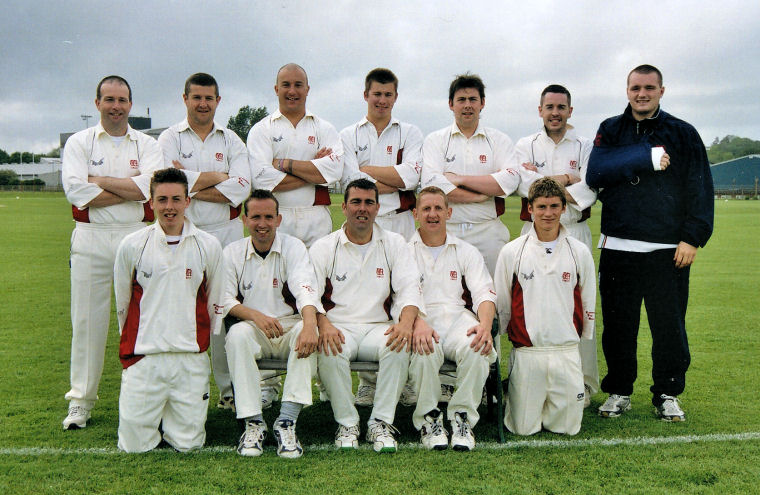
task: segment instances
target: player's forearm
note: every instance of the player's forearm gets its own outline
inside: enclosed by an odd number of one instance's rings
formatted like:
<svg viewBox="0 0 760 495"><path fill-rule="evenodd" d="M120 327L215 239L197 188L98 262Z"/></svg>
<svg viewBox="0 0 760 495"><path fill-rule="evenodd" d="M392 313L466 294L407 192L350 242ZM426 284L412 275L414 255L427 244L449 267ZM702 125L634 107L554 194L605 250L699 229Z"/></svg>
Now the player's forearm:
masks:
<svg viewBox="0 0 760 495"><path fill-rule="evenodd" d="M311 184L324 184L325 180L324 177L319 170L311 161L305 160L297 160L287 158L283 159L275 159L272 166L281 171L297 177Z"/></svg>
<svg viewBox="0 0 760 495"><path fill-rule="evenodd" d="M397 192L399 189L396 187L390 186L384 183L378 181L376 184L379 194L385 194Z"/></svg>
<svg viewBox="0 0 760 495"><path fill-rule="evenodd" d="M402 179L394 167L390 166L379 166L367 165L360 167L360 170L378 181L378 187L379 189L380 183L397 189L406 187Z"/></svg>
<svg viewBox="0 0 760 495"><path fill-rule="evenodd" d="M85 205L85 207L105 207L113 205L122 203L126 201L125 199L110 192L104 190L97 196L92 200Z"/></svg>
<svg viewBox="0 0 760 495"><path fill-rule="evenodd" d="M408 305L403 308L399 316L399 325L405 326L411 329L419 313L419 309L415 306Z"/></svg>
<svg viewBox="0 0 760 495"><path fill-rule="evenodd" d="M495 179L490 175L482 175L478 176L472 175L457 175L458 182L452 182L459 187L478 193L490 196L500 196L505 194L504 192Z"/></svg>
<svg viewBox="0 0 760 495"><path fill-rule="evenodd" d="M196 193L193 197L194 200L200 200L204 201L217 203L226 204L230 203L230 200L220 192L216 188L212 186L201 190Z"/></svg>
<svg viewBox="0 0 760 495"><path fill-rule="evenodd" d="M310 326L315 329L317 325L317 314L316 309L313 305L309 305L301 308L301 315L304 323L304 327Z"/></svg>
<svg viewBox="0 0 760 495"><path fill-rule="evenodd" d="M222 182L223 182L229 178L228 174L221 172L212 171L210 172L201 172L198 178L193 187L191 192L199 192L203 190L214 186Z"/></svg>
<svg viewBox="0 0 760 495"><path fill-rule="evenodd" d="M484 194L478 193L458 187L457 188L448 193L447 195L449 202L457 204L458 203L476 203L486 201L490 196Z"/></svg>
<svg viewBox="0 0 760 495"><path fill-rule="evenodd" d="M309 184L308 182L295 176L291 175L286 175L273 189L274 192L283 192L292 190L297 189L305 185Z"/></svg>
<svg viewBox="0 0 760 495"><path fill-rule="evenodd" d="M484 301L479 304L477 311L478 320L483 324L491 325L493 321L495 314L496 307L494 303L490 301Z"/></svg>
<svg viewBox="0 0 760 495"><path fill-rule="evenodd" d="M103 189L124 199L130 201L142 201L146 199L142 192L135 182L131 178L99 177L94 177L90 176L88 181L96 184Z"/></svg>
<svg viewBox="0 0 760 495"><path fill-rule="evenodd" d="M229 310L228 315L232 316L241 320L253 321L259 312L245 306L241 304L237 304L239 305L234 306Z"/></svg>

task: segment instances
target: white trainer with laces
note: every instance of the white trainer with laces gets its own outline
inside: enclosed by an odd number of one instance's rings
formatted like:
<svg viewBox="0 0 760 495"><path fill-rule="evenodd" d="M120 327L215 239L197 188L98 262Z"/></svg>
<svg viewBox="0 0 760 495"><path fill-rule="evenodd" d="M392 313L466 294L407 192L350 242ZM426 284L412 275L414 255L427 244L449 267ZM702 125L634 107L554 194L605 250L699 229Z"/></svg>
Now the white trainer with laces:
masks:
<svg viewBox="0 0 760 495"><path fill-rule="evenodd" d="M451 422L452 433L451 438L451 448L458 451L469 451L475 448L475 437L465 412L455 412L454 418Z"/></svg>
<svg viewBox="0 0 760 495"><path fill-rule="evenodd" d="M420 430L421 442L424 447L429 450L445 450L448 446L448 433L443 424L441 410L435 409L424 415L424 422Z"/></svg>
<svg viewBox="0 0 760 495"><path fill-rule="evenodd" d="M358 425L347 426L339 425L335 435L335 444L338 449L347 450L357 449L358 445L359 429Z"/></svg>
<svg viewBox="0 0 760 495"><path fill-rule="evenodd" d="M89 419L91 418L90 410L82 406L74 405L69 407L67 416L63 421L63 430L71 430L85 428Z"/></svg>
<svg viewBox="0 0 760 495"><path fill-rule="evenodd" d="M356 406L371 407L374 403L374 398L376 389L374 385L360 385L357 390L354 402Z"/></svg>
<svg viewBox="0 0 760 495"><path fill-rule="evenodd" d="M661 405L655 407L656 414L664 421L669 422L682 422L686 421L685 414L681 408L679 398L661 393L660 398L663 401Z"/></svg>
<svg viewBox="0 0 760 495"><path fill-rule="evenodd" d="M240 438L237 450L238 453L243 456L260 456L263 452L263 445L267 430L266 424L258 420L250 419L246 421L245 429Z"/></svg>
<svg viewBox="0 0 760 495"><path fill-rule="evenodd" d="M284 419L275 422L273 429L274 435L277 441L277 452L278 456L286 458L299 458L303 453L302 447L296 435L295 426L295 422L289 419Z"/></svg>
<svg viewBox="0 0 760 495"><path fill-rule="evenodd" d="M606 401L598 409L599 415L606 418L612 418L620 416L626 411L631 410L631 403L630 396L614 394L610 394Z"/></svg>
<svg viewBox="0 0 760 495"><path fill-rule="evenodd" d="M395 437L399 432L393 425L377 419L373 419L368 422L367 441L373 444L373 448L377 453L388 452L397 452L397 442Z"/></svg>
<svg viewBox="0 0 760 495"><path fill-rule="evenodd" d="M409 407L415 405L417 402L417 395L411 383L407 382L404 387L400 396L399 401L401 405Z"/></svg>

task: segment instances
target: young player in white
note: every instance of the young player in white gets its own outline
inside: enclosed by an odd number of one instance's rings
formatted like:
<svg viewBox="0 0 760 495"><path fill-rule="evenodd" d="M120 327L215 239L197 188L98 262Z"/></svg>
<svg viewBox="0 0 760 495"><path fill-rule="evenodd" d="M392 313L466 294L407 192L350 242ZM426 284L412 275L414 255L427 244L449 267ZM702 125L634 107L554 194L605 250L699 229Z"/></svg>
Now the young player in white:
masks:
<svg viewBox="0 0 760 495"><path fill-rule="evenodd" d="M102 373L110 315L114 260L118 245L126 235L144 227L144 221L152 221L152 213L144 202L148 198L150 177L154 170L161 168L162 161L159 146L153 138L131 128L128 124L128 117L132 104L131 90L126 80L119 76L106 76L97 86L95 104L100 114L100 122L95 126L75 134L68 139L62 154L62 180L67 200L72 204L72 212L76 225L71 238L70 264L71 272L71 311L72 331L70 375L71 388L64 397L69 401L68 415L63 422L63 429L85 428L98 395L98 386Z"/></svg>
<svg viewBox="0 0 760 495"><path fill-rule="evenodd" d="M254 190L250 198L245 201L243 221L252 236L232 243L224 249L224 265L225 269L224 298L225 314L241 321L231 325L226 337L227 355L235 391L237 417L245 421L245 430L239 441L238 453L245 456L259 456L263 451L263 442L267 428L262 415L261 375L255 359L266 358L287 358L288 362L280 414L274 425L274 433L277 440L279 457L298 458L304 452L295 433L296 422L301 408L312 404L311 380L316 373L317 326L315 313L323 311L316 289L316 280L306 248L300 240L276 231L281 221L276 198L267 190Z"/></svg>
<svg viewBox="0 0 760 495"><path fill-rule="evenodd" d="M115 299L121 338L118 354L123 366L119 404L118 447L127 452L144 452L154 449L162 439L180 452L201 448L205 441L205 423L208 409L210 365L206 353L212 332L220 331L222 315L221 297L222 267L222 249L216 238L194 226L183 214L190 202L186 177L180 170L169 168L156 172L151 182L151 203L157 222L125 237L119 247L114 268Z"/></svg>
<svg viewBox="0 0 760 495"><path fill-rule="evenodd" d="M495 129L481 126L479 116L485 105L485 86L477 75L466 74L458 76L451 84L449 91L449 108L453 111L455 121L452 125L432 133L425 138L423 146L423 167L421 173L421 187L436 186L443 190L452 206L452 219L447 225L448 232L477 247L485 259L489 271L493 272L499 251L509 240L509 231L499 218L504 211L504 197L516 190L520 182L517 158L512 141L507 135Z"/></svg>
<svg viewBox="0 0 760 495"><path fill-rule="evenodd" d="M496 300L493 283L482 256L475 247L446 232L446 221L452 215L445 193L437 187L428 187L420 191L414 213L420 227L409 243L422 276L422 285L427 315L423 319L418 317L415 324L409 373L418 398L413 417L414 426L420 431L423 446L429 449L444 450L448 444L447 432L443 425L442 414L437 406L441 385L438 371L446 358L457 363L456 388L448 404L447 415L452 427L451 446L456 450L472 450L476 444L472 428L480 419L477 410L490 367L496 358L491 332Z"/></svg>
<svg viewBox="0 0 760 495"><path fill-rule="evenodd" d="M259 121L249 132L247 143L251 158L252 178L257 187L274 191L278 199L283 220L279 231L300 238L308 248L318 239L332 232L332 222L329 211L330 199L327 186L341 178L343 166L343 148L337 132L331 124L313 114L306 109L306 100L309 90L308 79L304 69L295 64L287 64L278 71L276 84L274 88L279 100L279 110Z"/></svg>
<svg viewBox="0 0 760 495"><path fill-rule="evenodd" d="M497 294L500 320L513 344L504 424L512 432L519 435L532 435L543 428L549 431L573 435L580 431L585 393L578 345L580 339L593 339L596 290L593 258L583 243L569 236L559 219L567 207L563 187L549 177L535 181L529 192L529 210L533 217L533 229L505 246L500 253L494 278Z"/></svg>
<svg viewBox="0 0 760 495"><path fill-rule="evenodd" d="M368 424L367 438L376 452L395 452L397 448L393 423L397 402L407 378L413 323L423 305L418 271L402 236L382 229L373 222L379 209L377 186L367 179L358 179L347 186L342 207L347 220L342 228L317 241L310 250L325 313L318 315L319 345L318 365L320 378L330 396L334 417L338 425L335 442L338 448L352 449L358 447L359 415L353 403L352 385L349 361L357 359L379 362L375 402Z"/></svg>
<svg viewBox="0 0 760 495"><path fill-rule="evenodd" d="M543 122L543 130L522 138L516 144L518 159L531 171L523 171L523 179L517 191L523 198L523 207L520 216L525 222L520 235L528 233L532 228L531 216L528 212L527 197L530 185L538 178L549 175L564 187L568 205L560 220L569 235L581 241L591 250L591 233L586 220L590 213L590 208L596 200L596 192L587 185L585 179L587 165L593 143L588 139L577 135L575 130L567 121L572 116L571 96L568 90L561 85L551 84L542 91L538 110ZM584 406L590 406L590 397L599 390L599 380L596 339L591 340L581 339L580 348L586 392Z"/></svg>
<svg viewBox="0 0 760 495"><path fill-rule="evenodd" d="M415 202L414 189L418 186L422 160L421 153L423 137L418 127L392 117L392 110L398 97L398 79L391 70L383 68L375 68L368 73L365 79L364 99L367 103L367 116L360 121L342 130L340 134L344 151L344 167L341 182L344 187L353 180L363 177L375 182L380 193L379 200L380 208L375 222L386 230L401 234L408 241L415 232L414 219L411 212ZM371 406L374 400L376 373L360 372L356 400L356 405ZM411 405L416 401L409 387L405 387L401 400L402 404Z"/></svg>
<svg viewBox="0 0 760 495"><path fill-rule="evenodd" d="M241 139L232 131L218 124L214 119L216 110L221 98L216 80L209 74L195 73L186 80L182 97L187 110L187 118L162 132L158 139L164 155L164 166L182 169L188 178L190 195L193 199L186 213L187 218L197 227L215 236L223 247L243 237L242 225L239 219L241 202L251 193L250 170L247 149ZM224 332L212 337L211 349L213 369L216 384L220 391L219 408L231 408L234 404L226 356L224 352Z"/></svg>

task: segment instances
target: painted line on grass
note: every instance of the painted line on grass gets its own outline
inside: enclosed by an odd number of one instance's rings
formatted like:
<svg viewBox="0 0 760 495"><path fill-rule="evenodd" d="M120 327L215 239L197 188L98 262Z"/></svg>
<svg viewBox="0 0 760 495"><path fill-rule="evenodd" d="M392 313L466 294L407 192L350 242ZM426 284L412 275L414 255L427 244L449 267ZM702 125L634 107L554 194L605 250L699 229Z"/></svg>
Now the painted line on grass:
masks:
<svg viewBox="0 0 760 495"><path fill-rule="evenodd" d="M475 450L505 450L525 448L537 449L548 448L554 448L567 449L602 446L643 446L667 444L680 444L702 442L719 442L760 440L760 432L745 432L747 433L691 435L656 437L602 438L559 440L525 440L509 441L504 443L490 442L478 442ZM106 448L63 448L41 447L21 447L19 448L0 448L0 455L13 456L79 455L85 454L96 455L104 455L125 454L114 447ZM206 453L231 453L236 451L236 447L230 446L203 447L200 451L193 452L189 455L196 455ZM335 450L334 444L321 444L317 445L305 445L305 451L320 451ZM400 445L400 449L410 450L423 449L420 443L406 443ZM358 450L372 450L368 444L362 444Z"/></svg>

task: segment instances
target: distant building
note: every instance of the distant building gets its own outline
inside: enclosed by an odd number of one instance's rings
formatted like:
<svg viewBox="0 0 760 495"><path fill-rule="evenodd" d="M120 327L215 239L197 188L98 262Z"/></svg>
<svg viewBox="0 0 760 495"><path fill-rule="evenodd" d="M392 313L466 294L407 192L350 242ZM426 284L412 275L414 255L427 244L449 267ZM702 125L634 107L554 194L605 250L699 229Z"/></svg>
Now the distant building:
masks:
<svg viewBox="0 0 760 495"><path fill-rule="evenodd" d="M46 187L59 187L62 185L61 176L61 158L51 158L41 157L39 163L7 164L0 164L0 170L11 170L18 175L19 180L27 180L40 179L45 182Z"/></svg>
<svg viewBox="0 0 760 495"><path fill-rule="evenodd" d="M715 191L717 196L726 195L734 196L739 195L757 195L758 182L760 181L760 155L754 154L719 163L711 166L711 169Z"/></svg>

